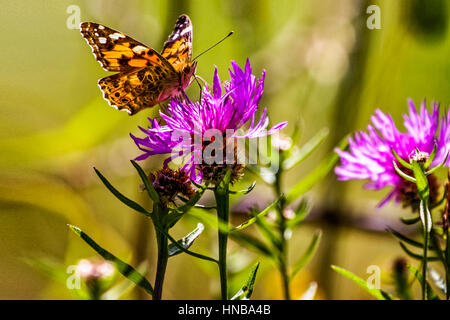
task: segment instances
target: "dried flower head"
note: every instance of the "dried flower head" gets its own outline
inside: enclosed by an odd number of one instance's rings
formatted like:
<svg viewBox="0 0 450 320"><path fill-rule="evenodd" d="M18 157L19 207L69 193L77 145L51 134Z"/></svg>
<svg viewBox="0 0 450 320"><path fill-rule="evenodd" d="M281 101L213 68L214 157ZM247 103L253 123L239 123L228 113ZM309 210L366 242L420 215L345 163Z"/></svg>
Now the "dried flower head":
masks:
<svg viewBox="0 0 450 320"><path fill-rule="evenodd" d="M178 196L189 199L195 195L195 191L191 182L188 174L183 170L173 170L167 167L164 168L153 173L150 173L149 179L152 183L162 202L166 204L175 203L176 197Z"/></svg>

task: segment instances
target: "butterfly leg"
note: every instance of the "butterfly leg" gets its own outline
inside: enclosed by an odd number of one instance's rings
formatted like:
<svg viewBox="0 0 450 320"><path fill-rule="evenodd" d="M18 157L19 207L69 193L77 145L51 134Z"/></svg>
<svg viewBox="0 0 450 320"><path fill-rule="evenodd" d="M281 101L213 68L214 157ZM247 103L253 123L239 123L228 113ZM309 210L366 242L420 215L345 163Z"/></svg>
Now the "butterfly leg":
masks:
<svg viewBox="0 0 450 320"><path fill-rule="evenodd" d="M202 94L203 88L199 82L198 79L202 80L205 84L207 82L202 78L201 77L196 75L197 74L194 74L194 78L200 89L200 93L199 100L202 100Z"/></svg>

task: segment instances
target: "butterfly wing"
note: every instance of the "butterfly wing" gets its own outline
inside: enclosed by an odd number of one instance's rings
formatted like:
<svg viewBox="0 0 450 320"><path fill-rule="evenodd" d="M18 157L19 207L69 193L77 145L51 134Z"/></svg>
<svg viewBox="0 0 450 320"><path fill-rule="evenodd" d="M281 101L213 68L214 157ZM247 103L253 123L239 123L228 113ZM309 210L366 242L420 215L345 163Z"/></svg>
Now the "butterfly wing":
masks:
<svg viewBox="0 0 450 320"><path fill-rule="evenodd" d="M193 33L192 24L189 17L186 15L181 15L176 22L174 30L165 43L161 54L174 68L178 72L182 72L186 66L189 66L193 63L191 62L192 56L192 45Z"/></svg>
<svg viewBox="0 0 450 320"><path fill-rule="evenodd" d="M158 52L127 36L120 32L99 24L91 22L83 22L80 26L80 31L82 35L86 40L91 48L96 58L104 70L116 72L128 72L136 68L143 68L158 65L169 69L171 66Z"/></svg>
<svg viewBox="0 0 450 320"><path fill-rule="evenodd" d="M94 54L105 71L120 72L117 74L100 79L98 83L105 99L112 106L120 110L125 110L131 115L145 108L151 107L169 97L179 86L179 76L173 67L167 60L154 50L127 36L122 33L99 24L84 21L80 26L81 33L92 49Z"/></svg>
<svg viewBox="0 0 450 320"><path fill-rule="evenodd" d="M127 73L120 73L103 78L99 80L98 84L103 93L104 99L108 101L110 105L119 110L125 110L131 115L136 113L145 108L151 107L165 100L170 96L173 96L179 85L178 75L170 69L165 70L158 66L151 66L140 69L136 69Z"/></svg>

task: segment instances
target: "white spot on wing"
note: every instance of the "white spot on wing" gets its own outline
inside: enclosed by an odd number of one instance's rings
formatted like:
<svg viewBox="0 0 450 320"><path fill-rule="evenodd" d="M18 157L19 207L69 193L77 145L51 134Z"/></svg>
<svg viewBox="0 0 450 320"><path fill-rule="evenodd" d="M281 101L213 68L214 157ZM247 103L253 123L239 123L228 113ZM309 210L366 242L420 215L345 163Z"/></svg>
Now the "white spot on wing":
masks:
<svg viewBox="0 0 450 320"><path fill-rule="evenodd" d="M118 40L120 38L125 38L125 36L123 34L119 33L116 33L109 35L109 37L115 40Z"/></svg>
<svg viewBox="0 0 450 320"><path fill-rule="evenodd" d="M143 46L138 45L136 46L131 50L134 51L134 52L139 54L143 51L147 50L147 48Z"/></svg>
<svg viewBox="0 0 450 320"><path fill-rule="evenodd" d="M186 28L181 32L181 36L182 36L187 33L192 31L192 26L188 26L190 27Z"/></svg>

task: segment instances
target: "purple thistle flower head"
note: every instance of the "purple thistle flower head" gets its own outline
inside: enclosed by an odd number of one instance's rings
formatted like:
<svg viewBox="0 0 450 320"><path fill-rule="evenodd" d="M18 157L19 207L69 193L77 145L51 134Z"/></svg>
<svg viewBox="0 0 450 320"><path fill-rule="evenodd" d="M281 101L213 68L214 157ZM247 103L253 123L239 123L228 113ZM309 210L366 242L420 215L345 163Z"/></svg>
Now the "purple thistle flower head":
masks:
<svg viewBox="0 0 450 320"><path fill-rule="evenodd" d="M203 89L200 101L193 102L188 99L174 99L170 101L165 112L159 112L166 124L162 125L155 119L149 119L151 126L147 129L140 128L146 137L142 138L131 136L138 147L143 153L135 160L143 160L155 154L171 154L164 164L181 157L185 163L184 169L190 171L192 179L198 182L202 180L202 173L198 171L199 162L195 160L200 159L205 148L213 140L205 138L212 132L219 133L221 137L234 140L245 138L258 138L277 132L286 126L288 122L283 122L267 130L269 122L266 108L263 112L258 121L256 115L264 87L265 71L259 79L253 75L249 60L248 60L243 71L234 60L229 71L230 81L221 82L216 68L214 73L212 91L207 84ZM249 123L249 127L243 135L237 131ZM229 143L225 140L224 145Z"/></svg>
<svg viewBox="0 0 450 320"><path fill-rule="evenodd" d="M365 187L369 189L381 189L387 186L392 186L393 190L379 206L383 205L393 197L397 202L402 201L405 206L417 200L411 198L415 190L415 185L406 181L398 175L393 165L394 160L400 168L401 166L392 154L392 149L404 160L408 162L415 153L416 148L425 155L431 154L435 145L437 152L433 161L432 166L442 163L450 149L450 114L439 119L439 105L434 102L431 114L427 109L425 100L421 105L420 112L417 111L413 101L409 99L409 115L403 115L406 132L399 131L390 115L377 110L371 118L372 122L367 128L367 132L357 132L349 140L349 151L335 150L340 156L341 164L334 169L339 180L366 179L371 181ZM432 203L437 193L437 189L432 186L438 182L432 174L429 178L431 197ZM449 159L445 165L449 167Z"/></svg>

